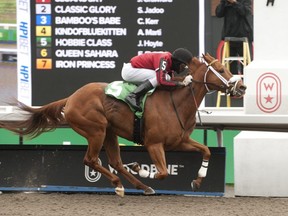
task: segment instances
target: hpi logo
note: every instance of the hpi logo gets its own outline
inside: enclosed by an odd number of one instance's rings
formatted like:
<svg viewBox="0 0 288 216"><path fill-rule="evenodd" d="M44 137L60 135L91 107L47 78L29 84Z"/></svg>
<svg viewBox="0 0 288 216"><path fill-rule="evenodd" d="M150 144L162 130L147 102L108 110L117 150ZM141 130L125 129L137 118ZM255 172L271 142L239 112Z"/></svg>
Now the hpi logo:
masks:
<svg viewBox="0 0 288 216"><path fill-rule="evenodd" d="M260 110L266 113L270 113L274 112L280 107L281 103L281 98L282 94L281 89L281 81L278 76L277 76L273 73L267 72L260 76L257 81L256 88L257 105Z"/></svg>
<svg viewBox="0 0 288 216"><path fill-rule="evenodd" d="M93 183L98 181L101 177L101 173L96 171L85 165L85 176L86 180ZM102 167L102 162L98 157L98 161L99 165L101 165Z"/></svg>

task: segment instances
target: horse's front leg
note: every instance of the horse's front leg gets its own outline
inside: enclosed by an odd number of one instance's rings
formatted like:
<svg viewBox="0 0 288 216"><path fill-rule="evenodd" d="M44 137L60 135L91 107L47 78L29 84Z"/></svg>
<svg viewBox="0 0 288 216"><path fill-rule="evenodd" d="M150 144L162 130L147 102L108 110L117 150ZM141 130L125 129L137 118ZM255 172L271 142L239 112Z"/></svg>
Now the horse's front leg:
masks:
<svg viewBox="0 0 288 216"><path fill-rule="evenodd" d="M200 168L198 172L198 177L194 180L191 183L192 190L195 191L200 188L202 182L205 177L206 177L208 169L209 161L211 154L211 153L208 147L195 141L196 140L189 139L189 140L180 144L175 150L184 151L197 151L202 153L203 157L202 163Z"/></svg>

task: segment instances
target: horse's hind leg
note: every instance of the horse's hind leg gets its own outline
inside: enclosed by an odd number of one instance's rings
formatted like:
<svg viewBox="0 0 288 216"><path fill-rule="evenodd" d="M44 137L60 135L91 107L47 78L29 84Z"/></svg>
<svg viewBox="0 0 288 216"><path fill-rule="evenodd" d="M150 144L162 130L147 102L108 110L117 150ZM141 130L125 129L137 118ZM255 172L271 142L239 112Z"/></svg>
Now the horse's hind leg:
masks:
<svg viewBox="0 0 288 216"><path fill-rule="evenodd" d="M116 194L123 197L124 195L124 189L119 177L113 174L107 169L99 164L98 160L100 152L102 147L102 143L103 139L99 140L99 136L94 136L96 137L91 137L87 139L89 144L88 145L87 151L84 158L84 164L95 170L99 172L109 179L111 181L112 185L116 187L115 190Z"/></svg>
<svg viewBox="0 0 288 216"><path fill-rule="evenodd" d="M140 189L143 190L145 195L148 195L155 194L155 191L150 187L144 184L129 172L124 168L121 158L120 153L120 149L117 137L113 132L107 129L106 133L106 137L104 141L105 152L106 152L110 166L114 168L117 172L124 176L136 189Z"/></svg>
<svg viewBox="0 0 288 216"><path fill-rule="evenodd" d="M102 103L98 97L98 94L103 94L102 89L100 93L96 91L91 95L86 93L88 92L84 91L79 91L74 94L67 103L64 110L66 122L79 134L86 138L88 142L88 147L83 161L85 165L99 172L109 179L115 187L115 192L120 196L124 196L124 189L119 177L112 173L107 169L100 165L98 161L99 155L102 148L103 144L106 134L106 130L108 122L105 115L103 113L103 108L100 103Z"/></svg>
<svg viewBox="0 0 288 216"><path fill-rule="evenodd" d="M107 169L100 165L98 161L99 155L102 148L106 133L105 129L100 130L99 127L96 131L92 129L94 127L89 127L89 129L80 127L79 125L74 125L71 123L72 128L78 133L86 138L88 142L88 147L83 161L85 165L89 166L92 169L99 172L109 179L111 181L112 185L116 187L115 190L116 194L120 196L124 196L124 189L119 177L113 174Z"/></svg>

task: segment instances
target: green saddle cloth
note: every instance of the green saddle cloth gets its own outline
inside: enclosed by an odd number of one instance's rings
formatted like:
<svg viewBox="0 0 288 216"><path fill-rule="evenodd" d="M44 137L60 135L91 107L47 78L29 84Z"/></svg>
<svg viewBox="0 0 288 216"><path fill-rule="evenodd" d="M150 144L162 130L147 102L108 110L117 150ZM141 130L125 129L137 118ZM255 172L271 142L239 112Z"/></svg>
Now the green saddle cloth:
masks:
<svg viewBox="0 0 288 216"><path fill-rule="evenodd" d="M124 102L129 105L130 108L135 114L138 118L142 118L144 109L145 102L147 98L147 96L152 94L154 92L155 88L147 92L144 96L142 100L140 105L143 111L141 112L137 111L136 113L135 110L129 104L125 102L125 98L130 92L134 91L137 87L137 85L134 85L134 84L122 81L113 81L115 82L111 82L105 89L105 94L116 98L123 101Z"/></svg>

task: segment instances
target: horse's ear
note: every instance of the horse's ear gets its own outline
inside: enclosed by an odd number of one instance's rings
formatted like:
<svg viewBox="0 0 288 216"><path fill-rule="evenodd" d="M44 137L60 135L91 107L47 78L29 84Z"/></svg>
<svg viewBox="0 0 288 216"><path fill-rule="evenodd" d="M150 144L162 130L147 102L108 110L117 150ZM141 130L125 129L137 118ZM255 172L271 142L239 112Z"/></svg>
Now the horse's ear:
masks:
<svg viewBox="0 0 288 216"><path fill-rule="evenodd" d="M213 56L209 55L211 54L207 52L206 55L206 56L211 57Z"/></svg>
<svg viewBox="0 0 288 216"><path fill-rule="evenodd" d="M206 54L202 54L202 55L205 60L205 61L209 61L210 60L211 62L211 58L214 59L208 52Z"/></svg>
<svg viewBox="0 0 288 216"><path fill-rule="evenodd" d="M204 53L203 53L202 52L202 56L205 61L207 61L206 55L208 54L205 55Z"/></svg>

